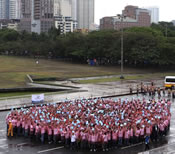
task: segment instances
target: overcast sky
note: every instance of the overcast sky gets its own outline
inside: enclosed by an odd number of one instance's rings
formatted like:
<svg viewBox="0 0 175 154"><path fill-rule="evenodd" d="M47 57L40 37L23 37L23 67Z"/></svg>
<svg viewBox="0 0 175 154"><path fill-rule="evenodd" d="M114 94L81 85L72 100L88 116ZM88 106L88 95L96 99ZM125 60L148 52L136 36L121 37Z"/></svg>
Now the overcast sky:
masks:
<svg viewBox="0 0 175 154"><path fill-rule="evenodd" d="M135 5L140 7L144 7L153 6L159 7L159 20L162 21L170 21L175 20L175 0L95 0L95 23L99 24L99 19L105 16L113 16L117 14L120 14L126 5Z"/></svg>

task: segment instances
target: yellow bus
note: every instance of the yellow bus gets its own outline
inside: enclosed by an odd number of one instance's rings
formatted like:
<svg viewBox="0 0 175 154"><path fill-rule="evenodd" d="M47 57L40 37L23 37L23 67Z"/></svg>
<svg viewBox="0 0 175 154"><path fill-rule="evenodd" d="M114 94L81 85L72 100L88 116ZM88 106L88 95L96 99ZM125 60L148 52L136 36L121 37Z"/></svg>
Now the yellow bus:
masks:
<svg viewBox="0 0 175 154"><path fill-rule="evenodd" d="M175 76L167 76L165 77L164 86L167 88L173 88L175 85Z"/></svg>

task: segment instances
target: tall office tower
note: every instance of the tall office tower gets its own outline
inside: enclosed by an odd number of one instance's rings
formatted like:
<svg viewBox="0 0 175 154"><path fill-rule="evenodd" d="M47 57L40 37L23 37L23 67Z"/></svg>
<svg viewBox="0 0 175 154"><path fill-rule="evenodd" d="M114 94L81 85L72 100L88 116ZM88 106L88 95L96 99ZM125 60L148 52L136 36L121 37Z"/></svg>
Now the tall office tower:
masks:
<svg viewBox="0 0 175 154"><path fill-rule="evenodd" d="M21 17L21 0L8 0L8 6L9 4L8 9L8 18L11 19L20 19Z"/></svg>
<svg viewBox="0 0 175 154"><path fill-rule="evenodd" d="M151 23L158 23L159 21L159 8L157 7L147 7L146 9L150 11L151 19Z"/></svg>
<svg viewBox="0 0 175 154"><path fill-rule="evenodd" d="M0 0L0 19L7 19L7 4L8 0Z"/></svg>
<svg viewBox="0 0 175 154"><path fill-rule="evenodd" d="M175 20L170 21L172 22L175 27Z"/></svg>
<svg viewBox="0 0 175 154"><path fill-rule="evenodd" d="M95 3L94 5L94 0L77 0L77 15L78 29L90 29L92 23L93 25L94 23L94 11L95 7L94 9Z"/></svg>
<svg viewBox="0 0 175 154"><path fill-rule="evenodd" d="M70 0L71 2L71 12L72 18L75 22L77 19L77 0Z"/></svg>
<svg viewBox="0 0 175 154"><path fill-rule="evenodd" d="M48 32L49 29L54 26L54 20L53 16L54 10L54 0L22 0L22 16L21 21L20 30L25 30L31 32L35 32L39 34L42 32Z"/></svg>

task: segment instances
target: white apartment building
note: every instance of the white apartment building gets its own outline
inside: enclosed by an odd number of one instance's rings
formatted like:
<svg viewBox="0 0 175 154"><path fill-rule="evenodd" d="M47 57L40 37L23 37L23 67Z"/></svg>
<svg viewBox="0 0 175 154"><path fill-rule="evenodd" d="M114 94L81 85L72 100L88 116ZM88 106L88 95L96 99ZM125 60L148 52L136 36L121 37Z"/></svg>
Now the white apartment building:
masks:
<svg viewBox="0 0 175 154"><path fill-rule="evenodd" d="M75 27L74 27L76 23L73 21L71 17L57 16L59 17L55 17L55 27L58 29L60 29L61 34L65 34L69 32L73 32Z"/></svg>
<svg viewBox="0 0 175 154"><path fill-rule="evenodd" d="M73 32L75 28L76 30L77 28L77 22L72 18L74 17L75 19L75 11L77 10L71 11L76 8L75 7L74 5L77 3L73 3L77 1L73 0L54 0L54 16L55 22L55 26L58 30L60 27L61 34L65 34L69 32ZM74 15L71 14L73 13Z"/></svg>

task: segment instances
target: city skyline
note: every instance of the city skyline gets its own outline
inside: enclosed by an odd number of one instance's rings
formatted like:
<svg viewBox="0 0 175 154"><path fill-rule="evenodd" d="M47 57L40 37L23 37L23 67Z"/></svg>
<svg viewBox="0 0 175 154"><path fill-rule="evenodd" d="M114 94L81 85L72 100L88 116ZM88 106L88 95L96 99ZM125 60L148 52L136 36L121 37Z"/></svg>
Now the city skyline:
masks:
<svg viewBox="0 0 175 154"><path fill-rule="evenodd" d="M172 0L161 1L159 0L123 0L119 2L120 1L114 0L95 0L95 23L98 24L99 24L99 20L103 17L108 16L114 16L117 14L121 14L122 12L122 11L126 5L132 5L137 6L141 8L146 7L150 7L154 6L159 8L159 21L171 21L175 19L175 15L172 13L171 13L174 8L174 6Z"/></svg>

